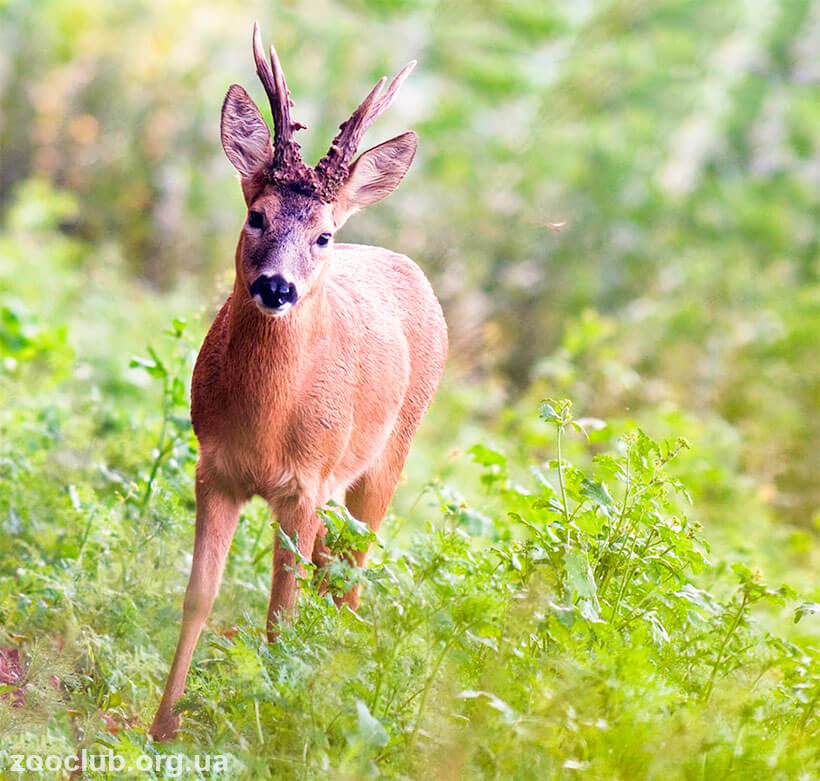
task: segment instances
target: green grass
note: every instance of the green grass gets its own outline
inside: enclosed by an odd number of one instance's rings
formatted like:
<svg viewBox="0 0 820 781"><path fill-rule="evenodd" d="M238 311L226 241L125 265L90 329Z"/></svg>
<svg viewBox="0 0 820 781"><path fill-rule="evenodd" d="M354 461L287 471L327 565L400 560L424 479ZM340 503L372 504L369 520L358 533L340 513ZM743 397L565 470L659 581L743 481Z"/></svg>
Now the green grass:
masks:
<svg viewBox="0 0 820 781"><path fill-rule="evenodd" d="M4 528L0 547L2 646L21 651L21 680L2 689L0 735L8 753L116 752L131 761L141 753L227 755L230 777L560 777L582 771L594 778L809 777L818 765L820 666L808 644L767 632L754 616L759 607L787 608L797 621L819 607L799 600L790 587L770 587L745 563L714 556L688 513L686 487L670 472L690 447L684 439L658 443L637 428L581 469L562 456L568 438L585 424L594 438L600 422L574 420L568 402L543 402L538 427L553 434L553 458L532 464L526 485L511 477L507 456L483 444L469 454L484 493L480 504L468 504L452 486L432 480L413 510L427 520L407 542L377 544L372 564L362 572L336 564L330 578L336 589L364 579L365 599L359 615L339 610L305 579L299 617L272 646L262 632L270 564L271 522L261 504L249 505L234 543L220 601L205 633L181 708L185 719L177 742L152 747L145 734L172 654L190 553L194 448L186 415L183 380L190 362L182 321L176 320L163 353L132 362L161 386L159 415L149 427L136 423L105 395L79 410L63 403L59 391L18 400L4 411L1 484ZM7 387L60 371L63 341L34 334L18 344L18 374L6 378ZM337 545L354 544L369 536L337 507L326 514ZM391 517L383 534L391 537L402 520Z"/></svg>
<svg viewBox="0 0 820 781"><path fill-rule="evenodd" d="M12 778L10 754L116 753L132 763L142 752L167 763L158 776L175 777L178 753L225 755L229 777L551 778L810 778L819 771L817 584L810 551L793 532L770 522L755 485L738 470L733 429L670 408L645 414L641 422L574 417L570 403L524 396L517 405L498 406L491 386L470 386L450 374L409 459L406 476L365 571L340 564L305 579L298 619L270 646L263 633L274 528L266 508L257 500L243 511L220 596L194 659L178 741L155 747L145 736L173 653L191 553L195 446L187 413L186 390L195 348L208 318L169 319L167 311L191 312L178 295L150 294L99 261L102 251L64 236L55 225L70 204L44 189L15 214L0 242L0 283L7 294L0 312L0 646L6 683L0 684L0 775ZM336 590L363 580L365 600L358 615L339 610L312 585L325 576ZM337 548L368 541L370 535L337 507L325 515ZM594 343L604 322L586 314L567 336L567 350ZM57 282L51 307L42 307L42 283L18 269L34 253L41 277ZM584 363L558 351L550 366L584 377ZM130 351L147 340L155 345L134 359ZM588 359L589 372L613 359Z"/></svg>
<svg viewBox="0 0 820 781"><path fill-rule="evenodd" d="M140 753L169 758L164 775L174 776L176 752L226 755L229 777L394 777L807 778L820 772L817 553L810 532L775 522L766 504L767 485L744 472L742 434L710 410L686 411L669 404L643 405L637 417L575 418L568 402L540 400L548 386L571 392L585 409L597 409L596 387L623 385L631 378L611 321L588 310L567 323L562 344L540 362L533 387L512 404L491 382L467 383L451 371L416 441L396 498L365 571L337 563L330 572L308 574L298 619L270 646L263 634L274 530L267 509L257 500L243 511L220 596L196 654L177 742L157 748L145 736L173 653L191 554L195 445L187 413L187 386L196 349L209 320L185 290L160 295L120 271L114 250L69 235L59 227L77 208L70 197L34 180L21 190L0 239L0 641L0 775L13 778L10 754L117 753L132 762ZM338 610L312 586L323 576L337 589L364 580L364 602L358 615ZM337 549L370 539L339 507L326 515Z"/></svg>

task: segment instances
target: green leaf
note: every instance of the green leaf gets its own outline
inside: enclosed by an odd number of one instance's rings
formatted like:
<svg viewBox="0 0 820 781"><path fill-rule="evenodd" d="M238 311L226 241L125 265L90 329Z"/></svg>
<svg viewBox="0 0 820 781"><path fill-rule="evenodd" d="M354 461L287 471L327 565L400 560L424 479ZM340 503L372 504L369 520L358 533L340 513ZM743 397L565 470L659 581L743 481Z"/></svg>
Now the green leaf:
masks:
<svg viewBox="0 0 820 781"><path fill-rule="evenodd" d="M552 400L544 400L539 407L539 415L545 420L549 422L559 423L563 422L561 417L555 407L555 402Z"/></svg>
<svg viewBox="0 0 820 781"><path fill-rule="evenodd" d="M615 503L606 486L603 482L598 482L590 480L584 477L581 482L581 494L606 510L608 515L608 510L615 507Z"/></svg>
<svg viewBox="0 0 820 781"><path fill-rule="evenodd" d="M332 501L325 506L318 509L318 513L324 524L327 531L325 541L332 553L337 554L347 553L353 550L366 550L369 545L378 539L370 526L356 519L345 506Z"/></svg>
<svg viewBox="0 0 820 781"><path fill-rule="evenodd" d="M566 579L566 586L573 600L578 600L580 612L588 621L600 622L600 609L597 592L597 588L592 570L586 553L578 549L571 549L565 555L564 560Z"/></svg>
<svg viewBox="0 0 820 781"><path fill-rule="evenodd" d="M820 613L820 603L814 602L804 602L797 607L794 612L794 623L796 624L800 622L804 617Z"/></svg>
<svg viewBox="0 0 820 781"><path fill-rule="evenodd" d="M477 463L483 466L495 466L502 467L506 465L507 461L506 457L501 453L495 450L488 448L481 444L474 444L467 452L473 459Z"/></svg>
<svg viewBox="0 0 820 781"><path fill-rule="evenodd" d="M640 456L644 459L648 459L653 453L659 457L661 456L660 446L653 440L641 429L637 429L635 439L635 444L634 449L636 454Z"/></svg>
<svg viewBox="0 0 820 781"><path fill-rule="evenodd" d="M357 700L356 704L357 714L357 731L356 735L365 745L380 748L386 746L389 741L389 737L382 723L371 714L366 704L361 700Z"/></svg>
<svg viewBox="0 0 820 781"><path fill-rule="evenodd" d="M560 502L555 497L540 497L535 499L532 505L534 509L546 509L559 514L563 514L564 510Z"/></svg>
<svg viewBox="0 0 820 781"><path fill-rule="evenodd" d="M566 553L564 560L567 584L568 588L578 596L597 599L597 589L594 578L587 556L582 550L572 549Z"/></svg>
<svg viewBox="0 0 820 781"><path fill-rule="evenodd" d="M158 369L162 370L166 375L168 374L167 370L159 356L156 351L152 346L148 346L147 350L150 356L153 360Z"/></svg>
<svg viewBox="0 0 820 781"><path fill-rule="evenodd" d="M278 529L278 536L283 546L287 550L293 553L298 563L300 563L304 566L312 566L312 562L302 555L297 545L298 537L298 532L294 532L294 537L293 539L288 535L284 531L280 526Z"/></svg>
<svg viewBox="0 0 820 781"><path fill-rule="evenodd" d="M627 478L627 474L622 460L607 454L599 454L593 457L593 462L597 464L601 472L607 476L615 478L621 482L625 482Z"/></svg>
<svg viewBox="0 0 820 781"><path fill-rule="evenodd" d="M157 378L162 378L166 376L167 372L162 364L158 364L154 361L139 357L133 357L129 363L129 368L141 368L147 372L150 376Z"/></svg>
<svg viewBox="0 0 820 781"><path fill-rule="evenodd" d="M644 619L649 623L651 629L653 640L657 646L664 645L670 641L670 637L668 632L655 611L650 611L644 615Z"/></svg>
<svg viewBox="0 0 820 781"><path fill-rule="evenodd" d="M173 318L171 322L171 328L165 331L166 333L178 339L182 336L188 322L183 318Z"/></svg>

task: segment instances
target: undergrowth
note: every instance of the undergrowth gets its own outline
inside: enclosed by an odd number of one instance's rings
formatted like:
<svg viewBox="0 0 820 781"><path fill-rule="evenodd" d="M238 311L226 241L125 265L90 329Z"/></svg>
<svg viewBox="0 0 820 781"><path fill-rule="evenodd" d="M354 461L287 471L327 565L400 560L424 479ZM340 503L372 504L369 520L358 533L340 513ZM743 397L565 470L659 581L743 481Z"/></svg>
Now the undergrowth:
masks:
<svg viewBox="0 0 820 781"><path fill-rule="evenodd" d="M35 405L19 401L6 410L0 469L0 638L8 681L0 689L0 773L10 777L8 754L113 750L127 758L144 753L222 753L231 759L226 777L449 777L548 778L580 773L593 778L800 778L818 771L820 670L815 649L765 631L758 612L791 610L795 621L811 617L818 605L801 601L788 586L768 584L751 562L712 556L698 525L687 518L688 494L671 469L690 447L686 440L656 441L638 428L578 465L564 457L565 443L599 422L574 419L569 401L544 401L539 425L553 429L554 458L529 465L529 478L501 452L482 443L469 451L486 494L480 506L471 506L454 487L432 479L424 493L428 525L407 543L385 543L336 504L322 510L333 553L374 544L370 564L359 570L341 556L318 573L305 563L299 616L272 645L265 641L263 623L272 536L268 514L254 504L242 516L219 605L202 640L181 708L184 722L177 742L153 746L145 734L170 661L190 557L191 475L196 450L185 411L184 377L192 358L181 321L174 322L165 359L155 352L132 363L163 387L160 425L143 429L97 400L94 408L95 434L105 444L85 458L80 452L90 432L58 396ZM360 612L336 609L331 597L358 582L365 586ZM382 533L401 522L391 517Z"/></svg>

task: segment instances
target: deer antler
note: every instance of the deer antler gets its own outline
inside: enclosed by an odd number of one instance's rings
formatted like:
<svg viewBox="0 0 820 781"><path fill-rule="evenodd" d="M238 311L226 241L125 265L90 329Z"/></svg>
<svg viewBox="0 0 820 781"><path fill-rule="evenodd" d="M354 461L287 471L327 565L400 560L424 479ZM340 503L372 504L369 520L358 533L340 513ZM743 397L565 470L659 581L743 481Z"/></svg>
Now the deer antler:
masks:
<svg viewBox="0 0 820 781"><path fill-rule="evenodd" d="M315 165L315 170L322 180L324 188L328 191L335 191L344 181L348 174L349 165L364 135L380 115L388 109L402 84L416 65L416 61L412 60L397 74L386 89L382 92L386 80L383 76L349 118L340 125L340 131L333 140L327 154Z"/></svg>
<svg viewBox="0 0 820 781"><path fill-rule="evenodd" d="M274 153L273 166L276 171L284 174L301 172L304 167L301 157L300 146L293 138L293 132L306 126L292 120L290 110L292 103L281 66L274 45L270 46L270 65L265 57L258 22L254 22L253 31L253 50L257 73L268 96L274 123Z"/></svg>
<svg viewBox="0 0 820 781"><path fill-rule="evenodd" d="M408 63L384 90L386 78L380 79L349 119L343 122L326 155L312 168L305 165L301 158L300 145L293 139L293 132L306 126L291 119L290 110L292 104L282 68L274 47L270 47L270 62L265 58L259 26L255 21L253 31L253 50L257 73L263 85L269 100L274 123L274 151L271 175L275 178L303 187L325 201L331 201L347 178L350 164L365 133L380 115L388 109L400 87L416 64L415 60Z"/></svg>

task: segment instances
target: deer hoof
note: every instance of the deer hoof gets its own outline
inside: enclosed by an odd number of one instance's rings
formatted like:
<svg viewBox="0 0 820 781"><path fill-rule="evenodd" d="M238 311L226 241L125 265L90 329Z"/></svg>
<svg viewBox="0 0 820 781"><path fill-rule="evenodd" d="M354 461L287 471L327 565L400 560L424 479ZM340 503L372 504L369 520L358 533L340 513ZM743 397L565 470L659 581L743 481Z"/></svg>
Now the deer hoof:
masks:
<svg viewBox="0 0 820 781"><path fill-rule="evenodd" d="M156 717L149 730L149 734L155 742L166 742L172 740L176 737L180 722L180 716L172 715L164 718Z"/></svg>

